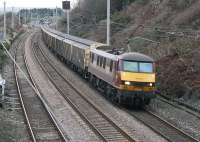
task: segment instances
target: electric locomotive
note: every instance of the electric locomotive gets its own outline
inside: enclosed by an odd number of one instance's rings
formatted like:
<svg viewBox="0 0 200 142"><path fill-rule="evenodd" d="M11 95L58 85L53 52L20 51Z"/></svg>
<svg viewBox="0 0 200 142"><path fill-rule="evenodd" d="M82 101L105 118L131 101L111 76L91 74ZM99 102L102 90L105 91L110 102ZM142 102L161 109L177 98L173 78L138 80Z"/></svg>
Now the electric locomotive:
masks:
<svg viewBox="0 0 200 142"><path fill-rule="evenodd" d="M125 104L137 106L149 105L151 99L155 97L155 64L153 59L143 54L137 53L136 52L124 53L117 55L96 49L91 49L91 61L88 68L88 72L90 73L90 80L95 86L104 90L105 94L109 97L114 101L120 104Z"/></svg>
<svg viewBox="0 0 200 142"><path fill-rule="evenodd" d="M155 97L155 64L153 59L143 54L138 53L134 52L127 53L119 50L106 50L109 48L104 44L103 44L92 41L87 40L72 36L66 35L62 33L52 30L46 27L42 27L42 33L44 41L50 50L55 54L63 61L72 67L72 69L79 73L86 79L91 82L94 87L102 90L106 96L116 103L121 104L126 104L130 105L141 106L148 105L151 99Z"/></svg>

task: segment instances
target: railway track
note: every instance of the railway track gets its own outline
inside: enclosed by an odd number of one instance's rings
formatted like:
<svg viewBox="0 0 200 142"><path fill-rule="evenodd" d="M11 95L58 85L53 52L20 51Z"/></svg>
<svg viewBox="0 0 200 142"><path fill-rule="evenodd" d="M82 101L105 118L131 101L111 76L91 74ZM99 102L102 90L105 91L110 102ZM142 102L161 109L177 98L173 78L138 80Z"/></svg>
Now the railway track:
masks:
<svg viewBox="0 0 200 142"><path fill-rule="evenodd" d="M151 112L147 110L143 111L145 112L139 111L141 112L132 112L128 111L128 113L132 115L140 121L149 127L158 134L165 138L167 140L171 142L178 142L176 141L185 142L196 142L200 141L196 139L179 129L174 126ZM75 105L74 108L79 114L80 112L79 107L84 107L82 108L86 110L89 111L88 107L83 103L79 101L82 100L73 93L73 94L75 98L71 98L72 96L67 92L72 92L69 88L59 82L68 82L67 84L74 89L76 93L81 95L83 93L81 93L67 80L63 77L61 73L58 72L55 66L48 62L51 60L47 58L38 44L35 44L34 53L35 51L35 56L43 69L43 71L47 72L47 74L50 79L57 88L66 99L71 99L67 101L71 104L72 102L72 106ZM87 112L84 112L84 110L81 113L83 112L83 114L80 114L86 122L91 121L87 119ZM92 123L91 126L98 135L100 131L94 127ZM109 141L103 138L102 138L103 134L100 134L100 136L104 141ZM99 117L93 117L97 119ZM115 142L116 140L111 139ZM76 103L81 103L77 105ZM84 113L86 113L86 117L85 115ZM122 141L124 140L120 140L118 141ZM98 122L101 123L101 122L102 121ZM132 141L131 138L130 141Z"/></svg>
<svg viewBox="0 0 200 142"><path fill-rule="evenodd" d="M25 120L27 124L28 130L30 133L31 138L33 142L63 142L68 141L64 136L55 121L53 121L52 113L47 109L47 105L43 103L45 102L38 96L39 92L33 89L22 73L16 65L14 63L14 71L16 84L19 97L23 112L24 112ZM26 64L24 53L24 46L25 39L23 39L24 42L19 42L18 47L16 50L15 55L15 60L16 62L23 71L28 78L34 85L34 83L29 73L28 68Z"/></svg>
<svg viewBox="0 0 200 142"><path fill-rule="evenodd" d="M200 110L190 106L190 105L174 100L173 100L166 96L160 95L156 97L158 98L157 99L174 107L181 110L186 112L198 118L199 120L200 118Z"/></svg>
<svg viewBox="0 0 200 142"><path fill-rule="evenodd" d="M24 115L20 102L19 98L16 84L15 79L13 62L8 56L7 58L3 68L3 76L6 81L5 94L3 103L3 107L8 113L9 114L5 115L5 120L12 120L13 122L9 123L13 126L9 127L10 132L13 131L11 134L7 134L10 136L9 137L8 139L3 137L7 136L3 136L5 134L6 130L5 130L4 134L2 132L0 141L9 141L13 141L13 137L14 139L14 141L31 141L30 136L27 130L26 124L24 120ZM13 58L14 57L16 48L20 43L23 37L24 36L20 35L11 46L9 50L9 51ZM5 123L6 127L8 126ZM3 127L2 124L1 127ZM14 126L13 124L14 121Z"/></svg>
<svg viewBox="0 0 200 142"><path fill-rule="evenodd" d="M130 136L132 134L128 134L124 131L117 125L104 114L95 104L87 99L79 90L56 69L55 65L52 65L52 64L47 56L45 55L37 42L33 42L33 52L35 57L40 65L42 69L47 75L51 81L55 86L60 93L72 107L80 116L90 127L96 134L101 139L104 141L109 142L113 141L118 142L126 142L130 141L132 142L136 141Z"/></svg>
<svg viewBox="0 0 200 142"><path fill-rule="evenodd" d="M10 58L10 61L9 59L4 67L4 73L3 75L6 81L6 86L5 90L6 94L4 97L5 101L4 99L6 106L5 104L6 107L5 108L9 110L21 110L21 105L20 105L18 96L17 89L15 81L14 72L13 73L14 69L14 68L12 60ZM12 46L10 50L9 50L11 55L14 57L16 48L14 47L18 46L18 45L20 41L20 39L16 41L15 41Z"/></svg>
<svg viewBox="0 0 200 142"><path fill-rule="evenodd" d="M200 142L200 141L194 138L170 123L160 117L149 110L145 108L144 111L134 111L124 110L127 112L135 118L143 123L150 128L155 132L160 135L166 139L170 142Z"/></svg>

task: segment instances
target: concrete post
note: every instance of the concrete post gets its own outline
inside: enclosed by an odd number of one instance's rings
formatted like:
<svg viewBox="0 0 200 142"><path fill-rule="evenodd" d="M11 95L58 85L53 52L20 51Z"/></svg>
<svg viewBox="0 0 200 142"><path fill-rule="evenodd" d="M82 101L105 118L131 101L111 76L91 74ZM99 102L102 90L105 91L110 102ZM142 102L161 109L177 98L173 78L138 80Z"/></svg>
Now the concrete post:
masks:
<svg viewBox="0 0 200 142"><path fill-rule="evenodd" d="M27 8L25 11L25 25L27 22Z"/></svg>
<svg viewBox="0 0 200 142"><path fill-rule="evenodd" d="M107 0L107 45L110 45L110 0Z"/></svg>
<svg viewBox="0 0 200 142"><path fill-rule="evenodd" d="M19 18L18 16L19 24L20 26L21 24L21 20L20 15L21 17L20 13L21 14L19 9L19 16L18 14Z"/></svg>
<svg viewBox="0 0 200 142"><path fill-rule="evenodd" d="M58 28L58 14L57 5L56 8L56 31Z"/></svg>
<svg viewBox="0 0 200 142"><path fill-rule="evenodd" d="M12 17L11 28L14 29L14 7L12 7Z"/></svg>
<svg viewBox="0 0 200 142"><path fill-rule="evenodd" d="M4 2L4 40L6 37L6 2Z"/></svg>
<svg viewBox="0 0 200 142"><path fill-rule="evenodd" d="M69 19L70 21L69 14L69 10L67 10L67 34L69 34L69 23L70 25Z"/></svg>

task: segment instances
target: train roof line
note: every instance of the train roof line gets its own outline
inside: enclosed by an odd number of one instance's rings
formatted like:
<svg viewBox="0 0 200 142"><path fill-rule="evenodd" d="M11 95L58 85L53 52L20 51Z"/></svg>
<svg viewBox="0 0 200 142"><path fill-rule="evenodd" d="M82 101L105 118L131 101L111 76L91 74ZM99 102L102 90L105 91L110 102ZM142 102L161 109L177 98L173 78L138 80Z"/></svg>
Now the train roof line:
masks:
<svg viewBox="0 0 200 142"><path fill-rule="evenodd" d="M98 46L105 45L105 44L89 40L74 36L65 34L65 33L60 32L50 28L46 26L42 26L40 27L44 30L46 30L46 31L61 37L65 40L66 39L71 40L75 42L77 42L84 45L92 47L93 46Z"/></svg>
<svg viewBox="0 0 200 142"><path fill-rule="evenodd" d="M104 57L117 61L117 56L115 55L102 50L94 49L92 49L91 52L99 55L103 57Z"/></svg>

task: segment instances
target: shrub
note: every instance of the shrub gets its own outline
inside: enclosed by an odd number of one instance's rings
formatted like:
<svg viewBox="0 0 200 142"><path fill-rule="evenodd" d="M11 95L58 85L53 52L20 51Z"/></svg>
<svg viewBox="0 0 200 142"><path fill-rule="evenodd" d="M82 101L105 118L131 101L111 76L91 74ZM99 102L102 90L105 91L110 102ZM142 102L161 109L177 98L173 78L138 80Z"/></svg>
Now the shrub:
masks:
<svg viewBox="0 0 200 142"><path fill-rule="evenodd" d="M148 0L136 0L134 1L138 4L144 5L148 3L150 1Z"/></svg>
<svg viewBox="0 0 200 142"><path fill-rule="evenodd" d="M199 1L197 0L170 0L169 5L170 6L174 9L181 10L182 10L192 5L193 3Z"/></svg>
<svg viewBox="0 0 200 142"><path fill-rule="evenodd" d="M120 24L127 25L130 21L130 17L129 16L125 14L121 14L118 12L117 12L113 14L111 20L112 18L112 22L113 21Z"/></svg>
<svg viewBox="0 0 200 142"><path fill-rule="evenodd" d="M2 69L3 64L5 61L6 57L7 57L5 52L1 44L0 45L0 69ZM5 47L9 50L10 46L10 44L6 42L4 42Z"/></svg>

